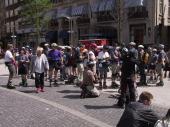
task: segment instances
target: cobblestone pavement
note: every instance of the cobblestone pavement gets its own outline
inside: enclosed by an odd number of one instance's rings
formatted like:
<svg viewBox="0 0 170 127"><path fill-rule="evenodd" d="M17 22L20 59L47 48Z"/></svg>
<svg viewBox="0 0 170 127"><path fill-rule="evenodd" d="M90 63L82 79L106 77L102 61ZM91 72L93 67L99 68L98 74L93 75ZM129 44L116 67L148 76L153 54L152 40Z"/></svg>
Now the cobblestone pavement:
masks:
<svg viewBox="0 0 170 127"><path fill-rule="evenodd" d="M0 91L0 95L1 97L0 102L1 100L0 107L0 127L98 127L88 122L73 115L48 105L34 100L23 96L19 96L15 94L1 90Z"/></svg>
<svg viewBox="0 0 170 127"><path fill-rule="evenodd" d="M73 110L78 111L86 115L96 119L107 124L108 125L112 126L116 126L117 123L123 111L122 109L117 109L119 108L114 107L114 105L117 101L110 95L112 94L116 94L118 90L111 90L110 89L111 93L106 91L106 93L104 93L98 98L80 99L79 97L80 93L80 89L78 87L71 85L61 85L58 87L49 87L49 83L47 81L46 84L45 90L46 92L38 94L35 93L34 81L33 80L29 80L29 87L21 87L17 86L16 90L26 94L36 96L50 101L55 102L68 107ZM36 115L42 116L42 117L45 121L49 120L49 123L45 122L45 125L49 124L50 127L54 127L54 123L58 125L58 123L62 125L62 122L60 118L60 114L62 117L62 111L60 112L55 112L59 110L60 109L56 108L52 108L52 111L53 109L55 113L54 114L47 113L46 112L45 114L43 109L51 105L42 104L41 103L34 100L31 100L24 97L16 96L15 94L11 95L14 99L10 98L12 97L7 97L9 93L3 92L2 90L1 94L1 98L2 96L5 98L2 98L3 102L2 105L8 105L6 109L5 106L0 107L6 111L5 114L7 113L8 115L8 106L14 105L13 106L11 110L14 108L14 112L11 113L13 115L9 118L11 118L15 116L15 109L17 113L18 112L17 116L27 115L28 113L28 116L32 115L35 116L37 111L39 113ZM67 122L69 123L74 127L85 126L89 127L93 126L95 127L95 125L88 124L86 120L80 120L72 115L71 116L73 117L70 117L69 113L64 114L66 115L68 114L64 120L67 119L68 117L68 121L66 120L66 123L62 126L67 126ZM164 115L167 109L167 107L163 107L159 105L155 104L154 103L153 107L160 115ZM25 127L30 121L28 123L27 119L25 125L24 122L26 121L21 122L19 117L14 119L19 119L19 121L12 121L17 125L21 124ZM3 87L5 85L7 81L7 77L0 77L0 82ZM33 116L32 120L33 125L29 125L34 127L34 124L38 126L38 122L36 122L37 117L36 116L34 121L34 117ZM54 120L51 124L50 121L50 117L54 118L54 116L53 116L55 114L57 120L56 121ZM14 84L17 85L19 84L20 80L16 79L14 79ZM77 124L72 124L69 121L70 118L70 121L76 121ZM5 123L9 121L5 121L5 116L3 116ZM30 117L26 117L24 118L26 119L32 118ZM41 105L41 108L36 107L39 105ZM30 110L33 108L33 109L32 113ZM41 116L40 118L38 117L39 119L37 120L41 120ZM147 89L145 88L139 88L142 89ZM7 102L4 100L8 100ZM42 121L42 125L44 124ZM82 121L82 126L81 124ZM10 113L10 109L9 112Z"/></svg>
<svg viewBox="0 0 170 127"><path fill-rule="evenodd" d="M79 98L80 92L80 88L73 85L66 85L62 84L57 87L50 87L48 82L45 83L45 91L47 92L36 94L33 80L28 80L29 87L19 87L18 85L21 79L16 78L13 82L17 87L15 91L19 91L19 93L23 93L24 95L6 91L4 88L0 89L0 127L40 127L38 126L45 127L94 127L99 126L99 124L95 124L95 120L102 124L115 127L120 117L123 112L123 109L116 108L114 105L117 101L112 95L117 94L117 90L107 89L109 90L104 90L99 98L95 98L81 99ZM155 98L153 102L153 107L162 117L170 106L170 97L169 99L170 93L169 91L170 87L169 82L166 78L165 83L166 85L163 87L155 87L152 85L149 87L139 87L138 89L139 93L146 90L152 92ZM6 76L8 73L4 66L0 64L0 86L5 87L7 80ZM52 102L60 105L58 107L51 104ZM66 108L61 108L63 105L70 110L63 110ZM38 97L38 99L31 98L33 97ZM42 101L43 98L46 101ZM110 84L109 78L108 83ZM49 101L49 103L45 103Z"/></svg>

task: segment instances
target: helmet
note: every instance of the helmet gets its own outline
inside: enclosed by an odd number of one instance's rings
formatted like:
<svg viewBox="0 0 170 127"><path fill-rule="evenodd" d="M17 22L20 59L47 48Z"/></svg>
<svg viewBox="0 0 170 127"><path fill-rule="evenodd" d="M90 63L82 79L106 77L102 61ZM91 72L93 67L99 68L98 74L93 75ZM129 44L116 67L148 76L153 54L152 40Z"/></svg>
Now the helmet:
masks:
<svg viewBox="0 0 170 127"><path fill-rule="evenodd" d="M140 48L144 49L144 46L143 45L139 45L138 48Z"/></svg>
<svg viewBox="0 0 170 127"><path fill-rule="evenodd" d="M134 46L137 44L134 42L130 42L129 45Z"/></svg>
<svg viewBox="0 0 170 127"><path fill-rule="evenodd" d="M122 52L127 53L128 53L128 49L127 48L123 48L122 51Z"/></svg>
<svg viewBox="0 0 170 127"><path fill-rule="evenodd" d="M160 49L164 49L165 46L162 44L160 44L159 47Z"/></svg>

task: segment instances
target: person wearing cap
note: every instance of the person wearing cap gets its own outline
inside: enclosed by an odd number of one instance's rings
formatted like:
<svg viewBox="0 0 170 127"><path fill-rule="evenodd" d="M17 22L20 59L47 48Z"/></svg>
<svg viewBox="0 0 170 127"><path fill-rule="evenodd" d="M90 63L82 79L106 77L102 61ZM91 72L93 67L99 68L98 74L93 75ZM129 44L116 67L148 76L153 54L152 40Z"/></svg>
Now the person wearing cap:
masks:
<svg viewBox="0 0 170 127"><path fill-rule="evenodd" d="M12 83L13 76L15 75L16 70L15 65L16 67L16 63L14 57L12 53L13 49L13 45L12 44L8 44L7 47L7 51L5 52L5 56L4 61L5 59L5 64L8 68L9 72L9 76L7 86L7 88L11 89L15 89L15 87Z"/></svg>
<svg viewBox="0 0 170 127"><path fill-rule="evenodd" d="M111 87L114 88L118 88L119 86L116 82L116 78L119 73L120 69L120 57L121 59L120 47L117 46L114 51L113 49L110 54L111 58L111 61L110 59L112 66L111 64L112 78L112 82Z"/></svg>
<svg viewBox="0 0 170 127"><path fill-rule="evenodd" d="M122 62L121 69L121 73L120 90L120 97L118 99L117 106L121 108L122 108L127 104L131 102L135 102L136 100L136 96L135 79L135 62L133 60L134 58L129 54L129 50L127 48L123 48L122 50L122 54L121 58Z"/></svg>
<svg viewBox="0 0 170 127"><path fill-rule="evenodd" d="M108 50L107 46L105 45L104 44L102 51L99 52L98 56L98 60L99 74L99 89L104 89L102 88L106 89L107 87L106 83L107 75L108 70L109 72L108 67L110 65L108 65L110 57L110 56L107 50ZM103 83L102 81L103 79Z"/></svg>
<svg viewBox="0 0 170 127"><path fill-rule="evenodd" d="M149 67L150 78L149 81L153 81L156 80L156 66L158 58L157 50L155 47L152 51L152 55L150 56Z"/></svg>
<svg viewBox="0 0 170 127"><path fill-rule="evenodd" d="M81 87L82 91L80 96L81 98L92 97L99 97L100 93L95 86L94 82L95 80L95 76L93 70L94 63L92 62L87 62L87 65L84 72L83 73L83 81Z"/></svg>
<svg viewBox="0 0 170 127"><path fill-rule="evenodd" d="M141 86L147 86L146 79L146 75L145 71L147 64L149 56L149 54L144 50L144 46L143 45L139 45L138 48L138 55L139 65L138 63L140 78L140 82L138 83L137 84Z"/></svg>
<svg viewBox="0 0 170 127"><path fill-rule="evenodd" d="M134 42L130 42L129 45L129 54L133 56L132 57L135 59L138 59L138 52L135 47L136 45L136 43Z"/></svg>
<svg viewBox="0 0 170 127"><path fill-rule="evenodd" d="M51 82L52 84L52 79L53 73L54 71L54 84L57 84L57 77L58 79L57 74L59 69L60 69L62 62L62 55L60 51L58 50L57 49L57 44L56 43L52 43L51 46L52 50L50 50L48 54L49 66L49 72L50 86L52 85Z"/></svg>
<svg viewBox="0 0 170 127"><path fill-rule="evenodd" d="M158 61L156 67L157 72L160 77L159 80L160 78L160 82L155 85L159 86L163 86L164 85L163 78L163 68L165 64L165 62L167 58L167 56L164 50L164 45L162 44L160 44L158 48Z"/></svg>
<svg viewBox="0 0 170 127"><path fill-rule="evenodd" d="M28 86L27 79L28 73L29 69L28 71L29 65L28 64L30 61L27 55L26 54L26 50L22 49L21 48L20 54L18 58L18 75L21 75L22 83L21 81L20 86L26 86L24 87Z"/></svg>

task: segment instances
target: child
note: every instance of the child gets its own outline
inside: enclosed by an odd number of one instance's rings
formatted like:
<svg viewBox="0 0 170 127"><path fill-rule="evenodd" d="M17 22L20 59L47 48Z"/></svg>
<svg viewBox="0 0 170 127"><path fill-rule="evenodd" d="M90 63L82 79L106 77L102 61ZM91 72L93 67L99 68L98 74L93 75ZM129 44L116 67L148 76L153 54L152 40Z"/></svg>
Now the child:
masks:
<svg viewBox="0 0 170 127"><path fill-rule="evenodd" d="M37 51L37 54L34 65L35 77L35 85L37 89L36 90L37 93L42 92L44 92L44 72L48 70L49 70L49 66L48 61L46 55L41 52L43 52L43 48L38 47L36 53Z"/></svg>
<svg viewBox="0 0 170 127"><path fill-rule="evenodd" d="M27 82L28 66L29 60L24 49L21 49L20 54L18 60L18 74L21 75L22 81L20 84L20 86L27 86L28 85Z"/></svg>

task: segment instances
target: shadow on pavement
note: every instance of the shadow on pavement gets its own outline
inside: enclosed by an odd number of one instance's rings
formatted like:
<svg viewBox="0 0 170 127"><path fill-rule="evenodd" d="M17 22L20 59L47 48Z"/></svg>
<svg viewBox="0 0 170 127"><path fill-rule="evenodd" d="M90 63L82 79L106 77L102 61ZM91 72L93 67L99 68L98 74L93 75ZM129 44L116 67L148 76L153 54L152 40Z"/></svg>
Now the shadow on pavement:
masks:
<svg viewBox="0 0 170 127"><path fill-rule="evenodd" d="M67 95L62 98L74 99L80 99L80 95Z"/></svg>
<svg viewBox="0 0 170 127"><path fill-rule="evenodd" d="M0 77L6 76L5 77L10 75L8 74L4 74L0 75Z"/></svg>
<svg viewBox="0 0 170 127"><path fill-rule="evenodd" d="M113 104L112 106L98 106L94 105L96 106L90 105L85 105L83 106L87 109L105 109L114 108Z"/></svg>
<svg viewBox="0 0 170 127"><path fill-rule="evenodd" d="M36 93L36 90L22 90L18 92L29 93Z"/></svg>
<svg viewBox="0 0 170 127"><path fill-rule="evenodd" d="M61 90L63 91L58 91L56 92L63 93L67 93L65 94L74 93L80 93L82 91L76 90Z"/></svg>

